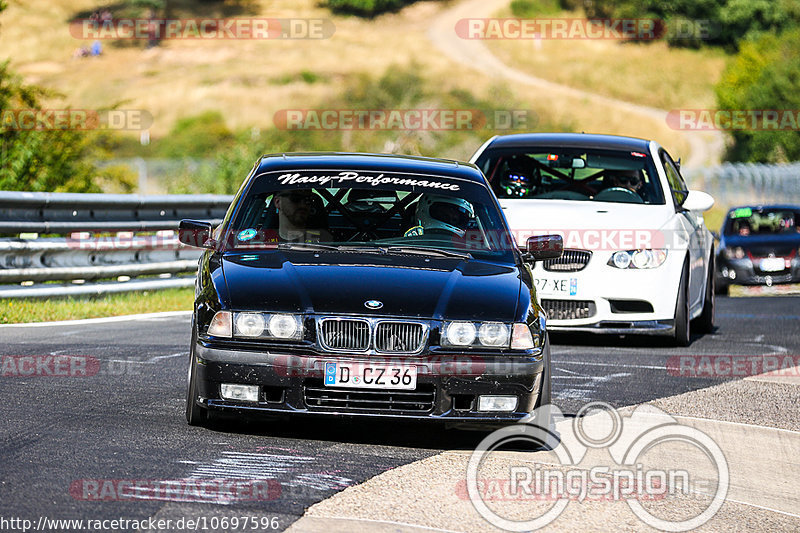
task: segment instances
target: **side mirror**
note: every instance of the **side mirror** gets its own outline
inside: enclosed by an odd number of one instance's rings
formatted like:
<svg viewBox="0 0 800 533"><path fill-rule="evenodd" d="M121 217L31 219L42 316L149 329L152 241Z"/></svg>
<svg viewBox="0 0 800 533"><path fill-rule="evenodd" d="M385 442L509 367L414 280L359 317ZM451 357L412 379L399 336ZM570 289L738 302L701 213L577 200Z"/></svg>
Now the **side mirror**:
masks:
<svg viewBox="0 0 800 533"><path fill-rule="evenodd" d="M210 222L194 220L181 220L179 225L178 236L180 242L189 246L204 248L213 248L215 243L211 238L212 230L212 226Z"/></svg>
<svg viewBox="0 0 800 533"><path fill-rule="evenodd" d="M559 235L546 235L542 236L533 236L528 238L526 242L526 250L528 258L535 260L555 259L561 257L563 250L563 238Z"/></svg>
<svg viewBox="0 0 800 533"><path fill-rule="evenodd" d="M702 191L690 190L681 206L684 209L691 211L698 211L702 212L711 208L715 201L712 196Z"/></svg>

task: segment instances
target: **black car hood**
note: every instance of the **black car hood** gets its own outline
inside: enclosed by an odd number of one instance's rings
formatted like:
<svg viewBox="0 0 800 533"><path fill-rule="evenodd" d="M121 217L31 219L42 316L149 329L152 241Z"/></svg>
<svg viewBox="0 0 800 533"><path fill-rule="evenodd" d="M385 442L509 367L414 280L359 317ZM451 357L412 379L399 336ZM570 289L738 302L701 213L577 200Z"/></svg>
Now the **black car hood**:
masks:
<svg viewBox="0 0 800 533"><path fill-rule="evenodd" d="M231 309L328 314L404 316L432 319L465 319L513 321L517 319L521 280L518 268L513 265L500 265L483 261L425 256L408 256L369 254L342 254L334 252L319 253L283 251L270 251L257 254L228 253L222 259L224 276L228 289ZM364 304L369 300L377 300L383 304L380 309L370 310Z"/></svg>

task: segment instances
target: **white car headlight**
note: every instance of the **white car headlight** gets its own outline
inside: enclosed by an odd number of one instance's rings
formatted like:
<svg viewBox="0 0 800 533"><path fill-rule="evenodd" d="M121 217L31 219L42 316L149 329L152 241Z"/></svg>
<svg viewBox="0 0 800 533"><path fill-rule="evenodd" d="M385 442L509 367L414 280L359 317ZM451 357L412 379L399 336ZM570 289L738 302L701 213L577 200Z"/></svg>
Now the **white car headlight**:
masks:
<svg viewBox="0 0 800 533"><path fill-rule="evenodd" d="M660 267L665 262L667 255L667 249L642 249L637 250L620 251L613 253L607 264L616 268L623 269L648 269Z"/></svg>
<svg viewBox="0 0 800 533"><path fill-rule="evenodd" d="M476 328L474 324L470 322L451 322L446 324L445 335L445 339L448 344L455 346L466 346L470 345L475 341L476 335Z"/></svg>

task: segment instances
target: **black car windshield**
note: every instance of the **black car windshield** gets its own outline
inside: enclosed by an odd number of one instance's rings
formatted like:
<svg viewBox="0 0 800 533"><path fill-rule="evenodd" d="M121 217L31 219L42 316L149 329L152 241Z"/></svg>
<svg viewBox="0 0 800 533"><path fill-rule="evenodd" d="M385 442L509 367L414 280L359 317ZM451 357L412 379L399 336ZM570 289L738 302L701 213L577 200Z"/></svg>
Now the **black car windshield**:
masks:
<svg viewBox="0 0 800 533"><path fill-rule="evenodd" d="M367 171L303 170L264 173L256 177L240 200L224 240L228 250L287 248L317 252L342 251L385 253L424 254L441 257L473 257L506 262L514 262L512 239L491 192L481 184L448 176L377 173Z"/></svg>
<svg viewBox="0 0 800 533"><path fill-rule="evenodd" d="M489 149L479 157L477 164L489 179L493 189L499 198L532 199L551 199L649 204L664 204L664 197L653 162L649 154L642 152L577 148L537 147L532 149L518 148Z"/></svg>
<svg viewBox="0 0 800 533"><path fill-rule="evenodd" d="M798 224L800 220L800 212L791 209L781 208L742 207L731 210L728 214L723 230L724 235L748 236L753 235L797 235L800 231Z"/></svg>

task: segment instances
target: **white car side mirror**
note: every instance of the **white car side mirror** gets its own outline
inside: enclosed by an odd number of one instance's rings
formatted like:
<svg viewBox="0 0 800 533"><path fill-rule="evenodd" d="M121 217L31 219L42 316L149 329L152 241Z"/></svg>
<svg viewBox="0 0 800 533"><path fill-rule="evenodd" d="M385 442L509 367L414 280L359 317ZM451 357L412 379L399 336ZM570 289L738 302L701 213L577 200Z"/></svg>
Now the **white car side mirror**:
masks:
<svg viewBox="0 0 800 533"><path fill-rule="evenodd" d="M715 201L712 196L702 191L694 190L690 190L685 200L682 204L683 208L690 211L697 211L701 212L706 211L712 207Z"/></svg>

